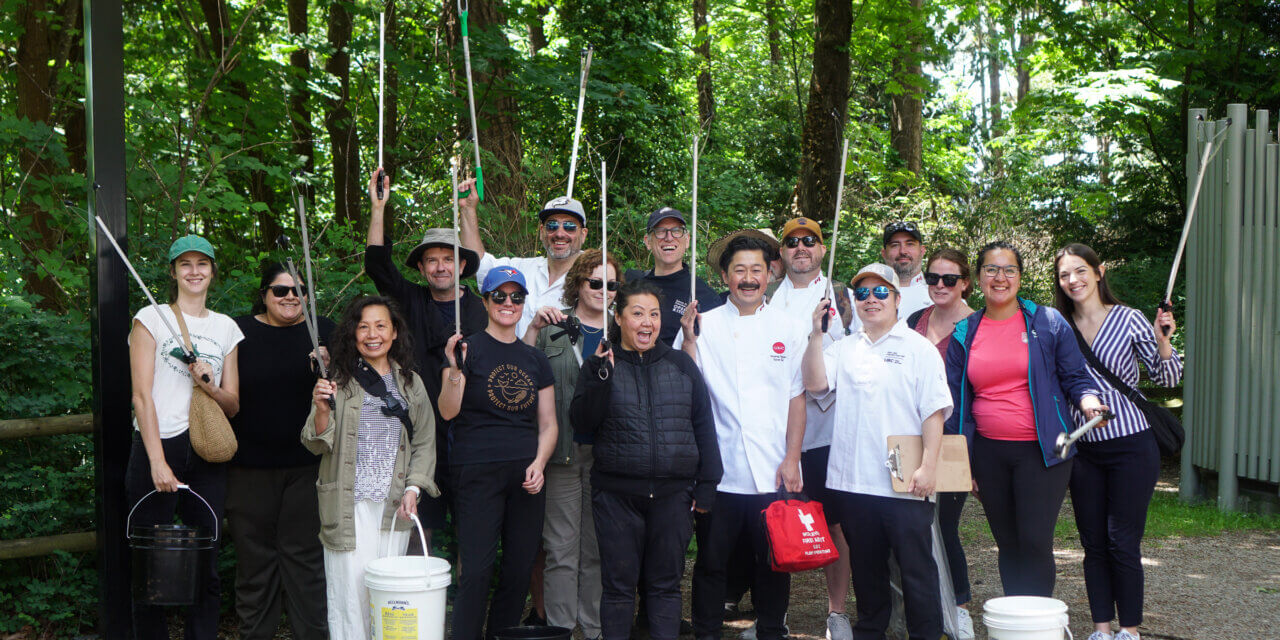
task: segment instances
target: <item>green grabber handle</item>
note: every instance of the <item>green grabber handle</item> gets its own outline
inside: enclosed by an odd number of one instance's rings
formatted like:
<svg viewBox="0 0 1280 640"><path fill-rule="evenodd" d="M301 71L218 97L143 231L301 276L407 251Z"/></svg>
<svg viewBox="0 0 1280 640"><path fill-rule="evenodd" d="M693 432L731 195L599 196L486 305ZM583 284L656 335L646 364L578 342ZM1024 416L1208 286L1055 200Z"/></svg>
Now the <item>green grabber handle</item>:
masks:
<svg viewBox="0 0 1280 640"><path fill-rule="evenodd" d="M475 172L476 178L476 188L479 200L483 201L484 193L484 188L482 167L477 166ZM470 193L470 189L466 191L461 191L457 194L459 198L467 197Z"/></svg>

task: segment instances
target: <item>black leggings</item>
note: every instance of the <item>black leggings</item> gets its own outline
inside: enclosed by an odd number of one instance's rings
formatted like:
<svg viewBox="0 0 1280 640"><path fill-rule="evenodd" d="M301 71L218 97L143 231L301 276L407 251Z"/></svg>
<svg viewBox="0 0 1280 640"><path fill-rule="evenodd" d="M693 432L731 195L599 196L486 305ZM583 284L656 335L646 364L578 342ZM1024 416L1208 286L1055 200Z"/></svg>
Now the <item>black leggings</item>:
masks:
<svg viewBox="0 0 1280 640"><path fill-rule="evenodd" d="M938 492L937 496L939 513L938 515L942 541L944 546L956 604L963 605L971 601L971 591L966 557L958 531L959 522L968 493L964 492Z"/></svg>
<svg viewBox="0 0 1280 640"><path fill-rule="evenodd" d="M1149 429L1132 435L1099 442L1079 442L1070 484L1075 517L1085 555L1083 566L1092 619L1096 623L1110 622L1117 613L1121 627L1137 627L1142 621L1144 579L1140 546L1145 527L1147 511L1159 473L1160 456L1154 436Z"/></svg>
<svg viewBox="0 0 1280 640"><path fill-rule="evenodd" d="M998 547L998 563L1005 596L1026 595L1052 597L1056 576L1053 548L1054 529L1067 489L1073 465L1066 461L1046 468L1040 444L1035 441L1005 441L988 439L975 434L972 464L972 471L991 530Z"/></svg>

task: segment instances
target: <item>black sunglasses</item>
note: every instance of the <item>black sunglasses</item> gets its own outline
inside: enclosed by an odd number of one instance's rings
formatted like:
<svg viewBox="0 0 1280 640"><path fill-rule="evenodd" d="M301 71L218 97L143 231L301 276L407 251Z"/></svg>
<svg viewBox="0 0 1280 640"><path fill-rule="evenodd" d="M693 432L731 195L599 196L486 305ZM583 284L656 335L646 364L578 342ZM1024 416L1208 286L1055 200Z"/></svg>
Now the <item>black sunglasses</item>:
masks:
<svg viewBox="0 0 1280 640"><path fill-rule="evenodd" d="M796 248L801 243L803 243L805 247L813 247L819 243L818 237L811 235L802 237L798 236L789 236L783 240L783 244L788 248Z"/></svg>
<svg viewBox="0 0 1280 640"><path fill-rule="evenodd" d="M595 290L599 290L606 285L601 279L592 278L587 280L587 283L590 289ZM619 287L619 284L617 280L609 280L607 284L607 290L610 291L617 291Z"/></svg>
<svg viewBox="0 0 1280 640"><path fill-rule="evenodd" d="M877 299L882 300L887 299L891 291L890 287L884 285L880 285L873 288L861 287L854 288L854 296L856 300L863 301L873 294Z"/></svg>
<svg viewBox="0 0 1280 640"><path fill-rule="evenodd" d="M300 297L307 295L307 289L305 285L290 286L282 285L271 285L266 288L277 298L285 298L291 292Z"/></svg>
<svg viewBox="0 0 1280 640"><path fill-rule="evenodd" d="M563 230L570 233L575 232L579 229L579 223L572 221L567 221L549 220L544 223L544 228L549 232L554 232L563 228Z"/></svg>
<svg viewBox="0 0 1280 640"><path fill-rule="evenodd" d="M525 302L527 294L521 291L517 291L509 293L501 291L496 291L488 294L489 299L496 304L504 304L509 298L513 305L520 305Z"/></svg>
<svg viewBox="0 0 1280 640"><path fill-rule="evenodd" d="M914 234L918 232L918 226L913 222L896 221L886 224L884 228L884 233L888 235L902 231Z"/></svg>
<svg viewBox="0 0 1280 640"><path fill-rule="evenodd" d="M939 274L931 272L926 272L923 274L926 284L932 286L937 285L940 280L945 287L951 288L955 287L959 280L963 277L958 274Z"/></svg>

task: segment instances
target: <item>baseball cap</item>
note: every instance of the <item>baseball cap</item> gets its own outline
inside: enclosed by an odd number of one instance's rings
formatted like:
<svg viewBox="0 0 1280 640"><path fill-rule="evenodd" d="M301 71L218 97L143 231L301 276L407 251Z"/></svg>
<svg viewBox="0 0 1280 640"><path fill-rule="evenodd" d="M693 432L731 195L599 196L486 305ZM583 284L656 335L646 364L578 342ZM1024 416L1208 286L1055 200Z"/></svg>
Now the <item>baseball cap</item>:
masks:
<svg viewBox="0 0 1280 640"><path fill-rule="evenodd" d="M168 261L171 263L184 253L192 251L198 252L204 254L212 260L216 260L214 247L209 241L198 235L188 235L177 239L171 245L168 251Z"/></svg>
<svg viewBox="0 0 1280 640"><path fill-rule="evenodd" d="M553 199L547 202L539 214L539 220L544 221L552 215L558 213L572 215L579 219L580 223L585 226L587 221L582 203L575 199L566 196L562 196Z"/></svg>
<svg viewBox="0 0 1280 640"><path fill-rule="evenodd" d="M797 217L786 222L782 230L781 237L784 240L793 233L799 230L806 230L815 234L820 242L825 243L820 226L817 222L809 218L803 217Z"/></svg>
<svg viewBox="0 0 1280 640"><path fill-rule="evenodd" d="M860 269L850 281L850 288L856 287L860 281L872 276L877 276L889 283L896 290L900 289L899 279L895 271L890 267L881 263L871 263Z"/></svg>
<svg viewBox="0 0 1280 640"><path fill-rule="evenodd" d="M687 224L686 220L682 212L671 207L661 207L650 214L647 226L647 232L651 232L660 222L666 219L671 218L678 220L682 224Z"/></svg>
<svg viewBox="0 0 1280 640"><path fill-rule="evenodd" d="M894 221L885 225L883 236L883 244L887 245L895 233L905 232L911 235L919 242L923 242L922 234L915 222Z"/></svg>
<svg viewBox="0 0 1280 640"><path fill-rule="evenodd" d="M456 231L448 228L433 228L427 230L421 242L411 250L406 260L406 265L417 271L423 252L430 247L441 247L452 249L456 244L459 252L459 259L465 261L465 267L458 277L466 278L476 273L479 267L479 257L477 253L460 245Z"/></svg>
<svg viewBox="0 0 1280 640"><path fill-rule="evenodd" d="M484 280L481 290L482 293L487 294L497 289L502 285L509 282L517 283L526 293L528 291L525 279L521 272L511 267L505 266L500 266L492 269L488 272Z"/></svg>

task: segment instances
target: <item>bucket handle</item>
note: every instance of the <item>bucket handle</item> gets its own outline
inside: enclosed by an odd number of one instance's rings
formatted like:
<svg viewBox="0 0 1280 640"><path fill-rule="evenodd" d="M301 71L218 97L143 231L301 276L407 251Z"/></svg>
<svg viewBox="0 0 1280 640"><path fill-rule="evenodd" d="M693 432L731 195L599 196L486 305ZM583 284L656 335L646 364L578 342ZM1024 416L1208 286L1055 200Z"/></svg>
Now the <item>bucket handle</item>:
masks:
<svg viewBox="0 0 1280 640"><path fill-rule="evenodd" d="M429 546L428 542L425 536L424 530L419 518L416 513L411 514L411 518L415 525L419 534L423 550L424 557L430 557Z"/></svg>
<svg viewBox="0 0 1280 640"><path fill-rule="evenodd" d="M206 500L191 488L188 484L177 484L177 489L184 489L188 491L202 502L210 511L213 517L214 529L214 534L213 541L216 542L219 538L218 518L216 512ZM127 539L131 539L131 519L138 506L149 497L154 494L160 492L157 490L153 490L142 497L131 509L126 520L126 535Z"/></svg>

